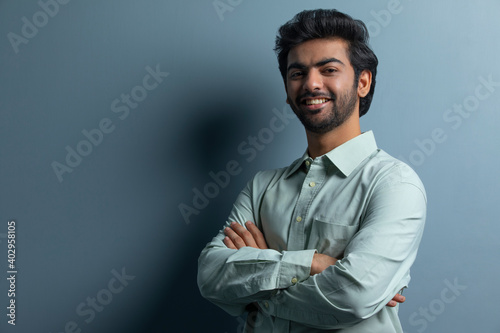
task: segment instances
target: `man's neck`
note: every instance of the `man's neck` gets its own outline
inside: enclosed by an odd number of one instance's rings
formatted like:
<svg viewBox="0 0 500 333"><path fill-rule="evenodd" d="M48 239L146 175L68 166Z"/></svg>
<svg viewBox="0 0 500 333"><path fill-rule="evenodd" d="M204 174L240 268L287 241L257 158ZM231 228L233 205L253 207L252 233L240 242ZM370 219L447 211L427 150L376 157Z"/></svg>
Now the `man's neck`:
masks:
<svg viewBox="0 0 500 333"><path fill-rule="evenodd" d="M310 132L306 130L306 134L308 143L308 154L313 159L319 156L323 155L346 142L361 134L360 126L358 117L351 117L340 126L324 134L318 134Z"/></svg>

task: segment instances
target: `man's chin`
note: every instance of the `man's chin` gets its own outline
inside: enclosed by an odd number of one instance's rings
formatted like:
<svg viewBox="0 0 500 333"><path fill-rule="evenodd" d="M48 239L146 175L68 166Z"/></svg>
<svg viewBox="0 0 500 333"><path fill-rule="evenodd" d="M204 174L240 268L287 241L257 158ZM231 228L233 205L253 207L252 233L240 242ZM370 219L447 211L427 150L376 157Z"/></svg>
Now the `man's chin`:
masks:
<svg viewBox="0 0 500 333"><path fill-rule="evenodd" d="M332 130L336 127L337 127L336 124L329 122L313 121L310 119L299 118L299 119L306 130L309 132L317 134L323 134L328 132Z"/></svg>

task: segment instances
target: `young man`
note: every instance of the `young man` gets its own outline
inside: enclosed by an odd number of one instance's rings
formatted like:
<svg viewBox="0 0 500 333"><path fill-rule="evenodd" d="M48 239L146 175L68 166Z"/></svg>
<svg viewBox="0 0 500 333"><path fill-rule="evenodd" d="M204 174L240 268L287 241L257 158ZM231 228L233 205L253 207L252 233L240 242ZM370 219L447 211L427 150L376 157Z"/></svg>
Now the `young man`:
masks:
<svg viewBox="0 0 500 333"><path fill-rule="evenodd" d="M424 227L426 211L426 198L423 185L411 168L377 148L372 131L361 133L359 118L368 111L374 91L378 60L367 44L369 34L363 23L335 10L302 11L280 28L276 43L279 66L284 82L288 103L305 127L308 147L303 156L284 169L259 172L237 198L225 227L203 250L199 259L198 284L202 295L231 314L238 315L253 308L257 312L248 316L246 330L257 332L403 332L398 317L398 303L405 300L398 292L407 286L410 279L409 270L415 259Z"/></svg>

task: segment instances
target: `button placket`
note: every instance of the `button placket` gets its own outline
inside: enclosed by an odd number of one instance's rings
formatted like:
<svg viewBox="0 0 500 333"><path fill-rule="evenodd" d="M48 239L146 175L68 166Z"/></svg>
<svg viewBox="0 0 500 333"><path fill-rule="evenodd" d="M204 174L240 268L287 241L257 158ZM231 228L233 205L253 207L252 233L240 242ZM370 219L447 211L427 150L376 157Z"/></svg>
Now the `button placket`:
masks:
<svg viewBox="0 0 500 333"><path fill-rule="evenodd" d="M321 161L312 161L311 159L307 159L304 163L306 170L305 178L302 181L302 187L299 194L292 218L292 224L289 230L289 235L288 250L303 250L306 242L305 228L307 228L308 221L307 217L309 208L313 199L315 196L319 187L317 181L321 181L317 179L322 177L321 175L323 166L321 165ZM310 185L314 182L314 186Z"/></svg>

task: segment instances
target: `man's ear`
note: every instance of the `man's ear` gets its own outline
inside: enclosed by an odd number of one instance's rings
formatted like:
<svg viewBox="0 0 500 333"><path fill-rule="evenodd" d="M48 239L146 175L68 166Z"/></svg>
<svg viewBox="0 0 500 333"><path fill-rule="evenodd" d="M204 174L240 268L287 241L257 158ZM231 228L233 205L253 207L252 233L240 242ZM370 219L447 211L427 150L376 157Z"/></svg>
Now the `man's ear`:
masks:
<svg viewBox="0 0 500 333"><path fill-rule="evenodd" d="M364 70L360 73L358 81L358 90L357 88L358 96L361 98L365 97L369 92L371 87L372 78L372 74L370 70Z"/></svg>

